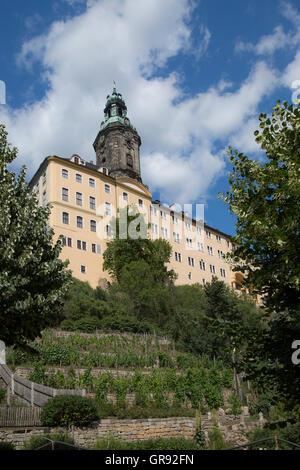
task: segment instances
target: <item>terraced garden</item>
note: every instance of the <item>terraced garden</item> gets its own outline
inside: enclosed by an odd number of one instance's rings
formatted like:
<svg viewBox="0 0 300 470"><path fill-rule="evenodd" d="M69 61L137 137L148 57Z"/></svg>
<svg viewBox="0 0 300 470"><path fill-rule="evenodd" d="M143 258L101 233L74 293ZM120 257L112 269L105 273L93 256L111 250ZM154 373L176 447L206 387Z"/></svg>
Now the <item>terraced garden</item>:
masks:
<svg viewBox="0 0 300 470"><path fill-rule="evenodd" d="M17 349L7 351L7 360L10 368L31 367L30 380L57 388L85 388L95 399L102 410L106 410L106 414L120 414L122 410L128 409L128 396L131 395L131 405L139 408L163 410L165 415L170 416L171 410L177 409L176 415L190 415L199 406L203 412L224 405L224 390L232 390L232 370L224 367L221 361L212 362L207 357L200 357L177 350L175 344L163 338L159 338L151 335L107 333L89 334L69 333L52 330L46 330L41 339L30 344L32 351L24 352ZM109 399L111 394L115 400Z"/></svg>

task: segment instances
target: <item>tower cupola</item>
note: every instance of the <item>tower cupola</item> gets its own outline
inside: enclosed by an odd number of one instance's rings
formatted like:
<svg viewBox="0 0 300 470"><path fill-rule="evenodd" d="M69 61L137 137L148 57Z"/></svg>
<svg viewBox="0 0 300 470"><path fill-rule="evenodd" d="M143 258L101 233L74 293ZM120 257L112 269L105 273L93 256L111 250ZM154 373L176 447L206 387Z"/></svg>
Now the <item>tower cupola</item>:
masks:
<svg viewBox="0 0 300 470"><path fill-rule="evenodd" d="M114 85L112 95L108 95L104 111L104 121L101 122L100 129L93 145L96 153L97 165L107 167L109 175L116 178L126 176L137 180L141 182L139 149L141 144L141 140L135 128L131 123L127 115L127 108L121 94L117 92L115 82Z"/></svg>

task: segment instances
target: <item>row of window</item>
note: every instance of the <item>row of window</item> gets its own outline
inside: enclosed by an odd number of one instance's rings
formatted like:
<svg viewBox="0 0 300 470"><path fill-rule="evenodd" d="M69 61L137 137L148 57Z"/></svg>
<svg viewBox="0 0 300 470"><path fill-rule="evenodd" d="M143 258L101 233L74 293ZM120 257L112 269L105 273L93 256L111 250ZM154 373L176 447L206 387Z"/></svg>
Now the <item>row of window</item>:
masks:
<svg viewBox="0 0 300 470"><path fill-rule="evenodd" d="M70 223L70 214L67 212L62 212L62 223L66 225L69 225ZM77 228L83 229L84 227L84 218L81 216L76 216L76 224ZM90 231L95 232L96 232L97 227L97 223L95 220L91 219L90 219L89 223L90 227Z"/></svg>
<svg viewBox="0 0 300 470"><path fill-rule="evenodd" d="M82 174L78 173L75 173L75 182L82 184L83 180L83 178ZM61 172L61 176L65 179L69 179L69 171L66 169L62 169ZM91 188L95 188L96 185L95 180L94 178L89 177L88 179L88 183ZM105 190L105 192L110 193L110 186L109 184L105 184L104 188Z"/></svg>
<svg viewBox="0 0 300 470"><path fill-rule="evenodd" d="M70 192L68 188L64 187L62 187L62 192L61 196L63 201L68 202L70 202ZM76 205L81 206L83 205L83 194L80 192L76 192L75 195L75 201ZM89 208L93 210L97 209L96 208L96 198L92 196L89 196ZM128 194L127 192L123 192L122 197L124 201L128 202L129 198L128 199ZM138 203L139 207L143 207L143 201L142 199L138 199ZM105 202L105 206L111 207L111 203ZM108 213L107 211L106 214L111 215L111 210L110 208ZM110 192L106 191L104 191L108 193Z"/></svg>
<svg viewBox="0 0 300 470"><path fill-rule="evenodd" d="M175 251L174 253L175 261L180 262L182 262L182 258L181 253ZM193 257L188 257L188 265L192 267L196 266L195 265L195 261ZM206 269L206 263L202 260L199 261L199 266L201 270L205 271ZM216 270L214 265L210 264L209 267L211 273L214 274L216 273ZM226 277L226 272L224 268L220 268L220 273L221 277Z"/></svg>
<svg viewBox="0 0 300 470"><path fill-rule="evenodd" d="M77 249L85 251L87 251L88 247L88 246L87 242L81 240L77 240L76 243ZM70 237L63 236L62 241L62 245L65 246L73 248L73 239ZM91 249L92 253L102 254L101 253L101 245L93 243L91 243Z"/></svg>

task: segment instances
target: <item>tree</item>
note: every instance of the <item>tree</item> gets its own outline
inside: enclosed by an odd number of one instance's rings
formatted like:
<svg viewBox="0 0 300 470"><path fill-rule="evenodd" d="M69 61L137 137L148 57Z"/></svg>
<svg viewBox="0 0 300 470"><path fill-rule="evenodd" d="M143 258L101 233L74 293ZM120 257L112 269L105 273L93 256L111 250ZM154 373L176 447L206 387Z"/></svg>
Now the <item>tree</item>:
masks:
<svg viewBox="0 0 300 470"><path fill-rule="evenodd" d="M103 255L103 269L108 271L114 281L120 282L121 274L123 267L134 261L144 261L151 267L154 278L157 282L164 282L171 281L177 277L173 269L168 271L165 264L169 262L172 250L171 246L167 240L158 239L153 241L148 238L147 233L147 225L142 214L138 213L135 207L120 209L119 218L113 218L111 222L111 229L114 239L107 243L107 247Z"/></svg>
<svg viewBox="0 0 300 470"><path fill-rule="evenodd" d="M8 345L24 345L26 341L35 339L45 327L55 325L59 317L64 295L67 290L71 274L66 268L68 263L59 260L62 244L60 239L53 245L53 230L49 229L47 224L50 213L50 207L39 207L36 195L30 191L29 185L25 182L26 170L24 166L18 176L6 167L17 157L17 149L10 146L7 141L7 133L4 125L0 125L0 282L0 338Z"/></svg>
<svg viewBox="0 0 300 470"><path fill-rule="evenodd" d="M233 238L236 248L232 257L233 262L237 264L234 269L246 273L246 283L249 287L254 286L255 291L263 295L265 305L268 311L298 310L300 305L300 202L300 107L289 106L285 101L282 106L279 100L270 119L265 113L260 115L260 130L255 131L256 141L266 153L266 162L253 161L243 154L229 148L229 158L233 165L233 172L229 174L230 191L222 195L223 200L237 217L236 234Z"/></svg>

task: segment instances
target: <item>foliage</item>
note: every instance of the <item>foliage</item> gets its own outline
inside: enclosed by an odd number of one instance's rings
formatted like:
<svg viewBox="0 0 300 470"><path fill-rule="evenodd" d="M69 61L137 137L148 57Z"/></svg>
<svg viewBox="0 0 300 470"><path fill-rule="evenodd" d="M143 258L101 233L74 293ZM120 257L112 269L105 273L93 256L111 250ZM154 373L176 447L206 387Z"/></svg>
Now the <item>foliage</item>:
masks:
<svg viewBox="0 0 300 470"><path fill-rule="evenodd" d="M228 400L228 401L231 406L229 413L236 416L241 414L242 410L242 404L237 394L236 393L232 393Z"/></svg>
<svg viewBox="0 0 300 470"><path fill-rule="evenodd" d="M260 130L255 131L256 141L265 152L266 158L265 162L253 161L243 154L229 148L229 158L233 165L233 171L230 175L229 180L231 186L230 191L221 197L237 217L236 234L232 241L237 244L232 259L237 265L234 269L247 274L247 285L264 296L264 303L270 312L280 312L284 310L298 311L300 303L300 256L299 247L300 203L300 181L299 177L300 161L300 107L278 102L270 118L265 114L260 115Z"/></svg>
<svg viewBox="0 0 300 470"><path fill-rule="evenodd" d="M160 283L176 278L174 270L168 271L164 263L168 263L171 255L171 245L165 240L160 239L153 241L147 238L147 225L142 214L138 212L137 207L133 206L120 209L118 218L112 218L111 223L112 235L115 238L107 243L107 247L103 255L104 262L103 269L108 271L111 276L115 281L120 282L122 269L133 262L144 261L151 268L153 280Z"/></svg>
<svg viewBox="0 0 300 470"><path fill-rule="evenodd" d="M288 424L285 426L271 427L267 424L262 428L256 428L253 432L248 433L247 437L250 442L264 438L276 436L280 438L284 439L290 442L300 445L300 423L293 424ZM271 440L256 444L251 446L251 450L256 450L262 448L271 450L275 449L275 440ZM290 445L279 441L278 443L279 449L291 450L293 447ZM294 449L299 450L296 446Z"/></svg>
<svg viewBox="0 0 300 470"><path fill-rule="evenodd" d="M11 451L15 450L15 447L13 443L9 442L1 441L0 444L0 451Z"/></svg>
<svg viewBox="0 0 300 470"><path fill-rule="evenodd" d="M17 155L17 148L11 148L7 141L7 133L4 126L0 125L0 270L0 337L7 345L22 344L39 336L43 329L58 322L62 305L62 299L68 288L71 273L66 268L68 262L63 262L58 258L61 251L61 239L53 245L53 230L48 228L48 220L51 208L39 206L36 195L25 181L26 173L24 166L18 176L6 168L13 162Z"/></svg>
<svg viewBox="0 0 300 470"><path fill-rule="evenodd" d="M125 441L112 436L98 440L97 441L94 448L96 450L162 450L198 450L199 448L197 444L194 440L190 439L180 438L161 438L151 439L139 441Z"/></svg>
<svg viewBox="0 0 300 470"><path fill-rule="evenodd" d="M272 392L274 401L280 400L285 402L288 408L291 409L299 404L300 368L292 363L292 355L293 351L291 347L294 340L300 336L300 312L287 312L274 313L271 318L266 321L265 329L261 330L253 329L247 350L244 354L241 367L246 371L247 375L259 392L264 394Z"/></svg>
<svg viewBox="0 0 300 470"><path fill-rule="evenodd" d="M43 405L41 413L41 421L44 426L68 426L72 425L77 426L86 426L90 424L95 420L97 420L97 414L95 406L92 400L88 398L74 395L58 395L58 396L51 398Z"/></svg>
<svg viewBox="0 0 300 470"><path fill-rule="evenodd" d="M225 449L228 447L224 440L223 436L220 430L217 426L214 426L212 430L210 431L209 432L209 444L208 449L211 450L220 450Z"/></svg>
<svg viewBox="0 0 300 470"><path fill-rule="evenodd" d="M31 436L29 440L24 442L24 450L35 450L47 444L42 450L48 450L46 451L52 450L52 443L46 439L50 439L53 441L58 441L60 442L55 442L54 446L54 450L78 450L75 448L67 445L59 444L61 443L74 444L74 440L67 434L61 433L51 433L53 434L48 434L37 436Z"/></svg>
<svg viewBox="0 0 300 470"><path fill-rule="evenodd" d="M201 418L201 410L197 410L196 413L196 425L194 439L200 449L204 450L207 447L206 442L205 435L202 429Z"/></svg>
<svg viewBox="0 0 300 470"><path fill-rule="evenodd" d="M5 389L1 387L0 388L0 403L4 400L6 393Z"/></svg>

